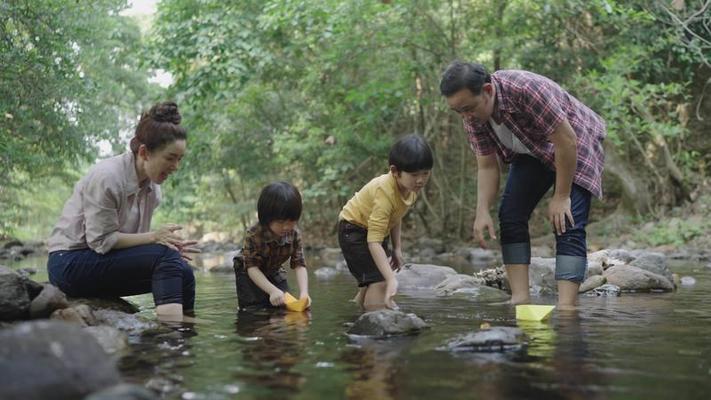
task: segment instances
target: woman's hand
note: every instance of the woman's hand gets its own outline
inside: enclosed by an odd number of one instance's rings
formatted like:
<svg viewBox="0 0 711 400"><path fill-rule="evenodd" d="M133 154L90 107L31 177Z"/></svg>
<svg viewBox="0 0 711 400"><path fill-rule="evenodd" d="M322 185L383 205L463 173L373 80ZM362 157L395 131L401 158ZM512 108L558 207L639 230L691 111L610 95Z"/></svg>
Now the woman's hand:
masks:
<svg viewBox="0 0 711 400"><path fill-rule="evenodd" d="M201 250L193 246L198 242L194 240L183 240L180 244L176 245L180 254L182 258L188 261L193 261L192 257L188 256L189 253L195 253L193 254L201 253Z"/></svg>
<svg viewBox="0 0 711 400"><path fill-rule="evenodd" d="M279 306L284 304L284 293L281 289L276 288L271 292L269 293L269 297L270 303L274 306Z"/></svg>
<svg viewBox="0 0 711 400"><path fill-rule="evenodd" d="M161 244L174 250L179 251L178 246L183 242L182 238L174 233L177 231L182 229L182 226L175 224L168 224L161 227L157 230L153 232L153 243Z"/></svg>

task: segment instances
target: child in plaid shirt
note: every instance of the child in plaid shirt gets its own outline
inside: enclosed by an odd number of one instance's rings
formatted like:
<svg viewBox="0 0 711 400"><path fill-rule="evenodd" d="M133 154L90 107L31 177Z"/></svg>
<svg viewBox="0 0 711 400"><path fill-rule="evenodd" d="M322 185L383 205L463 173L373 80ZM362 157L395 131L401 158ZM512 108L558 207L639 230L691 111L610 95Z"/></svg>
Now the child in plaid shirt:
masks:
<svg viewBox="0 0 711 400"><path fill-rule="evenodd" d="M290 267L295 270L300 299L309 298L308 289L308 278L303 255L300 233L296 226L302 212L302 202L300 193L294 186L286 182L275 182L263 188L258 201L258 223L247 231L241 253L234 258L234 268L236 276L236 287L240 312L279 307L284 304L284 295L288 288L286 272L281 265L290 259Z"/></svg>

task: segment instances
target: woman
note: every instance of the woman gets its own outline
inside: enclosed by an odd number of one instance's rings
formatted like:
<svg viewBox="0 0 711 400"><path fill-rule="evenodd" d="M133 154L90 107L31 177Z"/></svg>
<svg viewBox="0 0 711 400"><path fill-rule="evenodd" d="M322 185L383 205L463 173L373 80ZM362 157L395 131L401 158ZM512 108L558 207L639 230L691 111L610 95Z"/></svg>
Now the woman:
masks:
<svg viewBox="0 0 711 400"><path fill-rule="evenodd" d="M158 103L142 115L130 144L130 152L98 162L76 185L73 193L66 203L63 212L48 241L49 256L48 267L50 282L72 297L115 297L153 292L157 317L164 319L182 319L183 314L191 314L194 306L195 282L192 270L185 259L189 260L187 253L199 252L191 246L197 242L183 240L174 233L182 227L170 224L151 231L150 226L152 215L160 200L160 186L170 174L176 171L186 150L186 129L180 125L181 119L176 103Z"/></svg>

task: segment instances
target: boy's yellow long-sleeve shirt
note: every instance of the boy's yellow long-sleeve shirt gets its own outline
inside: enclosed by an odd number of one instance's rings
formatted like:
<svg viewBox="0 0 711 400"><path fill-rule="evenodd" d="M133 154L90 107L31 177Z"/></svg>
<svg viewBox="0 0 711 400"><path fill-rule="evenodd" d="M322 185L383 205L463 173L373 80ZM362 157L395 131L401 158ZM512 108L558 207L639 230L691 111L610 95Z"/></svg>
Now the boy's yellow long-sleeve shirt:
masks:
<svg viewBox="0 0 711 400"><path fill-rule="evenodd" d="M382 242L389 233L391 229L399 223L408 210L414 203L417 196L413 191L407 198L403 198L398 188L395 178L391 172L375 178L368 183L349 200L340 213L339 218L368 229L367 242Z"/></svg>

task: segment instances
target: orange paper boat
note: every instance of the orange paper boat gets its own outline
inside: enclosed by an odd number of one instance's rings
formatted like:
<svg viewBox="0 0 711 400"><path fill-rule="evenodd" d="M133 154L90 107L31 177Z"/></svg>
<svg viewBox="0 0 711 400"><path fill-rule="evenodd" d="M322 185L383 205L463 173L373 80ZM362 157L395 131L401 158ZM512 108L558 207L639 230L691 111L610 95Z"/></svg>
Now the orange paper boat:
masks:
<svg viewBox="0 0 711 400"><path fill-rule="evenodd" d="M287 310L297 312L301 312L305 310L309 307L311 302L309 297L300 300L291 295L290 293L286 292L284 295L284 304Z"/></svg>

